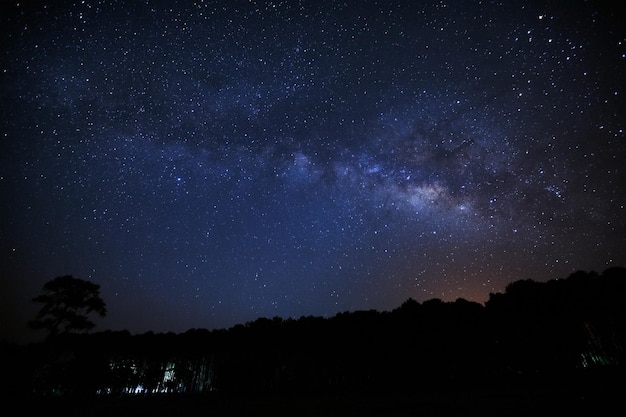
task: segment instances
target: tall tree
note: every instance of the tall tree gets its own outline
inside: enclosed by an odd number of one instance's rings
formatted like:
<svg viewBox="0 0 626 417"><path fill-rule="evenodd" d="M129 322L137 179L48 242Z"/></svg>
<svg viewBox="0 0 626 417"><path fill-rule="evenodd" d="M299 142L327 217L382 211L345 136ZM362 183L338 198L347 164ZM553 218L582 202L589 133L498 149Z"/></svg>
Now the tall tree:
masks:
<svg viewBox="0 0 626 417"><path fill-rule="evenodd" d="M47 282L43 287L43 293L32 300L43 305L41 309L33 320L29 321L29 326L34 329L44 329L50 331L49 336L53 336L61 333L86 332L92 329L96 325L87 316L94 312L103 317L107 314L106 304L100 296L100 285L68 275L64 275Z"/></svg>

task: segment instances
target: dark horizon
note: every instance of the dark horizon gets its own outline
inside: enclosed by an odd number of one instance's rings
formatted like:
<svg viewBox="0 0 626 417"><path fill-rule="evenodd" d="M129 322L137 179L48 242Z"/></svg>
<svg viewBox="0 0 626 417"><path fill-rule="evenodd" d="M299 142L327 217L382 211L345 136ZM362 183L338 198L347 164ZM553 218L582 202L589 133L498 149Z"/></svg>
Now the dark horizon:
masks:
<svg viewBox="0 0 626 417"><path fill-rule="evenodd" d="M143 415L352 415L367 416L423 414L434 415L556 415L611 413L624 409L623 393L626 358L626 268L616 267L599 273L579 271L565 278L541 282L523 279L509 284L504 293L493 294L485 305L461 299L449 303L434 299L419 303L411 298L388 313L374 310L347 312L328 318L305 316L292 320L262 318L224 330L191 329L183 333L152 333L104 332L89 334L58 334L42 343L19 347L0 345L7 364L0 389L23 411L38 415L136 415L136 409Z"/></svg>
<svg viewBox="0 0 626 417"><path fill-rule="evenodd" d="M353 310L338 311L330 315L303 314L296 316L283 317L279 315L254 317L248 320L233 323L229 325L220 327L191 327L177 331L169 329L156 330L150 329L138 331L109 324L109 327L102 328L102 324L111 321L92 313L86 315L96 323L95 328L90 331L76 333L81 334L107 333L111 332L127 333L133 336L138 336L150 334L175 334L179 335L193 331L222 331L250 325L265 320L295 321L305 319L335 319L341 316L362 313L371 313L382 314L394 312L409 305L416 305L437 303L450 304L462 302L486 307L488 303L498 302L499 297L506 295L508 290L516 285L527 283L545 285L561 282L572 281L581 276L587 279L598 279L609 273L613 275L620 274L624 277L625 268L621 266L613 266L601 271L590 271L576 270L566 277L558 277L543 281L539 281L528 278L509 283L502 291L490 293L489 298L483 302L459 297L454 300L443 300L436 297L429 299L419 300L409 297L400 304L389 309L383 310L372 308ZM20 337L12 337L10 332L2 331L7 334L0 337L0 343L23 345L44 342L48 333L43 329L34 330L28 326L28 321L34 318L36 312L41 306L33 303L33 315L23 320L23 326L15 331Z"/></svg>

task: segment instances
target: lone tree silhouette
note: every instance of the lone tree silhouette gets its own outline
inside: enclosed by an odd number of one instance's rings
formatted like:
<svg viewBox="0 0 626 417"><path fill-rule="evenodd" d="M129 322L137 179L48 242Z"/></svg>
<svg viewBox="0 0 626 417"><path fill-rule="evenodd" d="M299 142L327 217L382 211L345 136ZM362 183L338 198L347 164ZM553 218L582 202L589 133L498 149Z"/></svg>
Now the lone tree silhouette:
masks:
<svg viewBox="0 0 626 417"><path fill-rule="evenodd" d="M44 304L34 319L28 322L29 326L34 329L44 329L49 331L49 337L64 333L78 332L82 331L87 332L96 326L87 316L91 313L96 313L103 317L107 314L106 304L100 296L100 285L68 275L64 275L47 282L43 287L43 294L32 299L32 301Z"/></svg>

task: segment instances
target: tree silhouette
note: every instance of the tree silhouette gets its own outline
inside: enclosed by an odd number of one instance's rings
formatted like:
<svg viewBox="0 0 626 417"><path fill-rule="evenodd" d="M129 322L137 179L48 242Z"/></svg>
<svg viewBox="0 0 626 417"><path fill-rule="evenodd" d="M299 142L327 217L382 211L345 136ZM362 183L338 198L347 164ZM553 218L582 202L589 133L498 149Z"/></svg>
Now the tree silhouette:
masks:
<svg viewBox="0 0 626 417"><path fill-rule="evenodd" d="M103 317L107 314L106 306L99 293L100 285L68 275L64 275L47 282L43 287L43 294L36 297L31 301L44 304L34 320L29 321L29 326L34 329L44 329L49 331L49 337L63 333L72 333L78 331L88 332L96 325L87 316L93 312Z"/></svg>

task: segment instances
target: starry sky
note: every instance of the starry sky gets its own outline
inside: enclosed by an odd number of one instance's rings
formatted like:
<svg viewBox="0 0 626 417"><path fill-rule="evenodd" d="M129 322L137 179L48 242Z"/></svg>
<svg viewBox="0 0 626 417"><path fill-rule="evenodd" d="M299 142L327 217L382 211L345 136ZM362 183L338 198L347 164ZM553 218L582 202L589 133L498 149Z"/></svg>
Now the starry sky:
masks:
<svg viewBox="0 0 626 417"><path fill-rule="evenodd" d="M596 270L626 265L626 137L626 28L619 8L597 1L115 1L5 1L1 7L0 92L0 303L2 338L30 338L25 322L39 309L31 300L48 280L67 274L99 284L108 309L107 318L95 320L97 330L183 332L191 328L226 328L262 317L332 316L339 312L370 309L391 310L410 297L420 302L434 298L483 302L514 280L563 278L577 270Z"/></svg>

